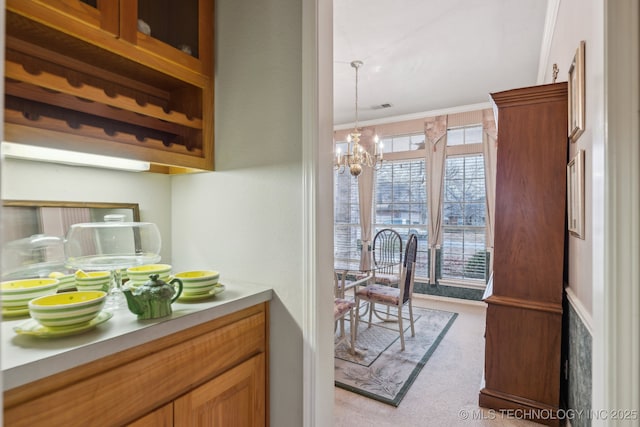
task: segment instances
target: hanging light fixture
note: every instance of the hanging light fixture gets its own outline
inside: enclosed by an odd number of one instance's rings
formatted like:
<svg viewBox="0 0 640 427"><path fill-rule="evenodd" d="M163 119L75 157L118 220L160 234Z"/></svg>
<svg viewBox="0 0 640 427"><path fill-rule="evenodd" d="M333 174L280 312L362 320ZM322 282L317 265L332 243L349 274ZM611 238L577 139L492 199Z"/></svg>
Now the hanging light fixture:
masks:
<svg viewBox="0 0 640 427"><path fill-rule="evenodd" d="M338 148L335 152L334 169L342 173L348 169L351 175L355 177L359 176L365 166L374 168L376 170L380 169L383 160L382 145L379 141L377 135L374 138L374 152L372 156L360 143L361 134L358 125L358 70L363 65L363 61L355 60L350 64L355 70L355 126L353 130L349 135L347 139L347 152L343 155Z"/></svg>

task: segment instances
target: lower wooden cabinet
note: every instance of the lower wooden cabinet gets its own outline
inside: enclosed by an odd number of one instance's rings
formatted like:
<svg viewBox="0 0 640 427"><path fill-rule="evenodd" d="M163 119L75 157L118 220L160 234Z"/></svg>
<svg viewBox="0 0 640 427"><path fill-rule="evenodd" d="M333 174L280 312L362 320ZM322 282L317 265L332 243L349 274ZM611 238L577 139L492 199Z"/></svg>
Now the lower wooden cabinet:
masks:
<svg viewBox="0 0 640 427"><path fill-rule="evenodd" d="M178 398L173 402L158 409L129 424L129 427L163 427L176 426L195 427L224 426L241 426L256 427L265 425L265 358L263 354L259 354Z"/></svg>
<svg viewBox="0 0 640 427"><path fill-rule="evenodd" d="M4 423L8 426L117 426L128 425L137 427L180 426L228 426L251 427L268 425L267 415L268 395L267 387L268 357L268 303L263 303L177 333L8 391L4 395Z"/></svg>

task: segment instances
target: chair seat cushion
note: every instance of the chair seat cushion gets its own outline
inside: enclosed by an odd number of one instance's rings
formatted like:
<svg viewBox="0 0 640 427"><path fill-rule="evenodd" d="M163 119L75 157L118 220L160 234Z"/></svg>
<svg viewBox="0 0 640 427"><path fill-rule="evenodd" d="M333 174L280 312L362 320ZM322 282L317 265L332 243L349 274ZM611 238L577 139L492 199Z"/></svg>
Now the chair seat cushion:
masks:
<svg viewBox="0 0 640 427"><path fill-rule="evenodd" d="M355 305L354 301L347 300L339 298L334 298L334 320L337 320L352 309Z"/></svg>
<svg viewBox="0 0 640 427"><path fill-rule="evenodd" d="M376 273L375 276L375 283L377 283L387 285L398 284L400 280L400 276L396 274L382 273Z"/></svg>
<svg viewBox="0 0 640 427"><path fill-rule="evenodd" d="M381 273L377 272L379 273L375 273L375 283L383 284L388 285L398 284L400 280L400 276L396 274L385 273ZM369 275L361 274L356 274L355 276L356 280L360 280L365 278Z"/></svg>
<svg viewBox="0 0 640 427"><path fill-rule="evenodd" d="M360 298L375 302L383 303L393 305L399 305L400 289L382 285L373 284L360 289L357 292L357 296Z"/></svg>

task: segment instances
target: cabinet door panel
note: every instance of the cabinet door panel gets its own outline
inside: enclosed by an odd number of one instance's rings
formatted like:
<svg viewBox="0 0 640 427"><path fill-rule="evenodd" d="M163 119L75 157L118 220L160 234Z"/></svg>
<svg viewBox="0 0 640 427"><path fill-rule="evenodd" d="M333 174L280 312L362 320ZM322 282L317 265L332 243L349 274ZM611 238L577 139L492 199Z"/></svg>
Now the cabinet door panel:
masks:
<svg viewBox="0 0 640 427"><path fill-rule="evenodd" d="M228 427L237 426L256 427L265 425L265 395L266 391L265 370L265 355L261 353L179 398L174 402L175 420L175 426L194 426L211 427L215 426Z"/></svg>
<svg viewBox="0 0 640 427"><path fill-rule="evenodd" d="M169 427L173 426L173 403L168 404L163 406L130 424L128 424L128 427Z"/></svg>

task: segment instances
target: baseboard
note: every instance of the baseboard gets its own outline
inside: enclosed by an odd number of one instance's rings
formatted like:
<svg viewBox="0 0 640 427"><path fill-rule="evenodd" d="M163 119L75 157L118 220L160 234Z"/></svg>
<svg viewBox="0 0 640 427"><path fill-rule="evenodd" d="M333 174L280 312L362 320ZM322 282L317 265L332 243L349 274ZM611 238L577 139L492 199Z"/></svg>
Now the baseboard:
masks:
<svg viewBox="0 0 640 427"><path fill-rule="evenodd" d="M561 425L558 415L559 407L550 406L541 402L537 402L488 389L486 387L480 390L479 401L479 406L499 411L503 411L503 415L510 416L515 419L524 419L551 426L558 427Z"/></svg>
<svg viewBox="0 0 640 427"><path fill-rule="evenodd" d="M414 299L427 300L439 301L457 304L462 304L482 307L486 307L488 305L484 302L479 300L472 300L449 297L439 296L426 294L414 293L413 296Z"/></svg>

